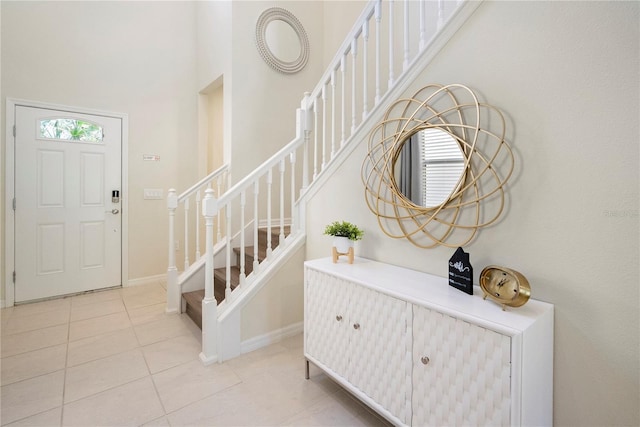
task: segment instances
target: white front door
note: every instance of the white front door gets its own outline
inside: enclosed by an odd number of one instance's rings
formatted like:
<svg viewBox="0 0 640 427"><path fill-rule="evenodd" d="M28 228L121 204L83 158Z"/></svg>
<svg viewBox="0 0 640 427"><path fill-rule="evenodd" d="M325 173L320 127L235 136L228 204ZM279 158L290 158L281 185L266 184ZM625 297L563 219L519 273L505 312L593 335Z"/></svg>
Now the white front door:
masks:
<svg viewBox="0 0 640 427"><path fill-rule="evenodd" d="M15 303L121 285L121 252L122 228L121 203L111 197L121 190L122 119L118 118L23 106L16 106L15 113L16 134L15 139Z"/></svg>

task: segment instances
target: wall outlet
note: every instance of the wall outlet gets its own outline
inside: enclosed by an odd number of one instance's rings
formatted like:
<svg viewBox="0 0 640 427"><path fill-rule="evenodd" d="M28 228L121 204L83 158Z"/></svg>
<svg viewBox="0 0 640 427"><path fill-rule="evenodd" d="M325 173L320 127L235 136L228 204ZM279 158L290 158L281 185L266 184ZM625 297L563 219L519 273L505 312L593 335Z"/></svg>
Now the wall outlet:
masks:
<svg viewBox="0 0 640 427"><path fill-rule="evenodd" d="M161 200L164 198L163 193L163 189L144 189L144 194L143 196L145 200Z"/></svg>

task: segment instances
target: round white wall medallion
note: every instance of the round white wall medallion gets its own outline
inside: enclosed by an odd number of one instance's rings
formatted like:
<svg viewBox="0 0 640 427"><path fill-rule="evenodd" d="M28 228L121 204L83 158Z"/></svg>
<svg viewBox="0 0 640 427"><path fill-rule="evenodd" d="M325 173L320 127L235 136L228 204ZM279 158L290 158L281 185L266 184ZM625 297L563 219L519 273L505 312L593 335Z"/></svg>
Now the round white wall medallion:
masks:
<svg viewBox="0 0 640 427"><path fill-rule="evenodd" d="M288 10L277 7L265 9L259 17L256 26L256 42L259 53L265 62L276 71L287 74L296 73L303 69L309 58L309 43L307 35L299 20Z"/></svg>

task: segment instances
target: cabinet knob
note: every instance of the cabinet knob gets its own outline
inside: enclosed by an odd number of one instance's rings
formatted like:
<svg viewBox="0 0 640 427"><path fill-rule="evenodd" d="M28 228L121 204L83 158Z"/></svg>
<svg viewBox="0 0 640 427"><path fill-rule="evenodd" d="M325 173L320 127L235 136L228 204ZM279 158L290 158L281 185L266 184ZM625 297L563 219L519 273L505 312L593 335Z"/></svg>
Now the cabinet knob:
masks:
<svg viewBox="0 0 640 427"><path fill-rule="evenodd" d="M360 327L359 323L356 323L353 325L354 329L358 330Z"/></svg>
<svg viewBox="0 0 640 427"><path fill-rule="evenodd" d="M343 318L341 315L337 315L336 317L336 321L340 322Z"/></svg>
<svg viewBox="0 0 640 427"><path fill-rule="evenodd" d="M421 362L425 365L427 365L430 361L429 357L425 356L424 355L421 359Z"/></svg>

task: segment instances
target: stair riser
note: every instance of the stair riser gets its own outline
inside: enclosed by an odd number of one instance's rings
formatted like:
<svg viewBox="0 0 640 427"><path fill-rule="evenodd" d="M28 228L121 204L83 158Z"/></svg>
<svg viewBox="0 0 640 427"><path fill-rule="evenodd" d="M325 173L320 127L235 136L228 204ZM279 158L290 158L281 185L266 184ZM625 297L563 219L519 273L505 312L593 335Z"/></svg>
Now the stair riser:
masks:
<svg viewBox="0 0 640 427"><path fill-rule="evenodd" d="M266 248L267 242L267 234L266 230L260 229L258 233L258 241L260 246ZM274 248L279 244L279 229L272 229L271 238L271 247Z"/></svg>
<svg viewBox="0 0 640 427"><path fill-rule="evenodd" d="M200 311L196 311L190 304L187 304L187 307L185 312L194 322L201 330L202 328L202 314Z"/></svg>
<svg viewBox="0 0 640 427"><path fill-rule="evenodd" d="M218 304L224 300L225 296L226 282L223 280L219 278L214 276L214 295Z"/></svg>
<svg viewBox="0 0 640 427"><path fill-rule="evenodd" d="M253 254L249 254L248 252L245 252L245 275L247 276L252 273L253 269L253 264L254 258ZM237 254L236 255L236 261L238 266L242 265L241 264L240 261L241 257L239 253Z"/></svg>

